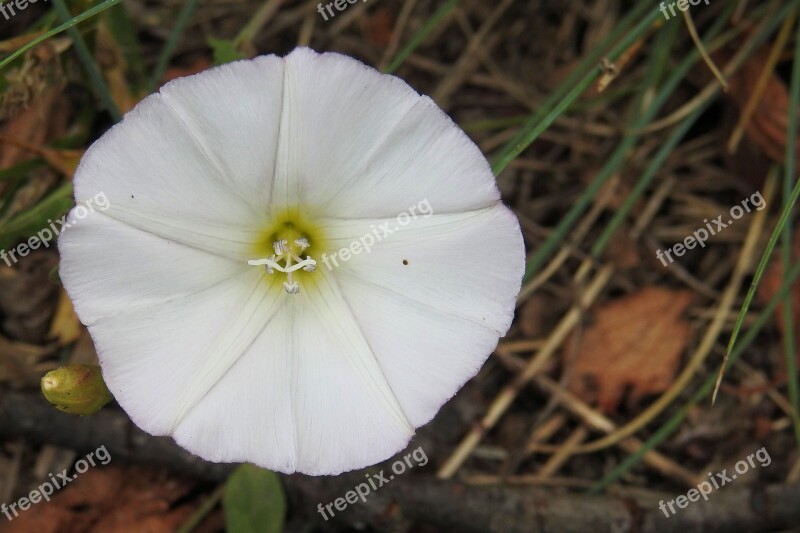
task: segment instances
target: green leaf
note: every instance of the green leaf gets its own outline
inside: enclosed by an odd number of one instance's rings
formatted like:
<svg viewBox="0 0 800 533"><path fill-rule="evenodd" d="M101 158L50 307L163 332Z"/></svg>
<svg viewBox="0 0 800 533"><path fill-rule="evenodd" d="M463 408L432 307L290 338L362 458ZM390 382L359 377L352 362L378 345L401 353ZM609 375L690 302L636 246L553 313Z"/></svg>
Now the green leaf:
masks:
<svg viewBox="0 0 800 533"><path fill-rule="evenodd" d="M0 248L6 248L20 239L26 239L34 235L39 231L47 229L53 220L57 220L60 216L65 215L74 204L72 197L72 188L71 183L65 183L52 192L35 206L19 214L8 222L0 225Z"/></svg>
<svg viewBox="0 0 800 533"><path fill-rule="evenodd" d="M385 70L386 73L394 73L416 49L433 31L438 25L455 7L460 0L449 0L443 4L439 8L414 35L411 39L400 51Z"/></svg>
<svg viewBox="0 0 800 533"><path fill-rule="evenodd" d="M245 464L237 468L227 481L223 502L225 514L226 528L229 533L278 533L282 532L286 511L286 500L278 475L272 472L250 465Z"/></svg>
<svg viewBox="0 0 800 533"><path fill-rule="evenodd" d="M31 48L55 35L73 27L83 21L119 3L122 0L107 0L94 7L85 11L57 27L33 39L0 61L0 69L2 69Z"/></svg>
<svg viewBox="0 0 800 533"><path fill-rule="evenodd" d="M185 2L178 15L176 23L167 41L162 49L148 85L148 92L152 92L157 89L161 81L174 52L188 25L191 18L199 3L199 0L189 0Z"/></svg>
<svg viewBox="0 0 800 533"><path fill-rule="evenodd" d="M128 14L126 8L123 4L119 4L108 10L107 14L107 18L111 34L121 50L127 65L127 70L131 73L133 81L132 86L137 91L144 86L146 79L142 49L136 31L136 26Z"/></svg>
<svg viewBox="0 0 800 533"><path fill-rule="evenodd" d="M214 65L218 65L246 58L237 49L236 45L232 40L220 39L213 37L208 37L208 43L213 51Z"/></svg>

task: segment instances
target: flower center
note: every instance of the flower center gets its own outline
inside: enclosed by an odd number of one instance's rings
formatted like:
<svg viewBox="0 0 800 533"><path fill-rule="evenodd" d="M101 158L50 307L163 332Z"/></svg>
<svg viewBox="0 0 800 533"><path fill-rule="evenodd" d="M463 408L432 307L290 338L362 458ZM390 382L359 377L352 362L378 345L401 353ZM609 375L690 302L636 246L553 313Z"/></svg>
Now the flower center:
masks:
<svg viewBox="0 0 800 533"><path fill-rule="evenodd" d="M316 270L316 261L308 256L302 257L309 245L307 238L303 237L290 242L286 239L281 239L273 242L274 253L268 258L254 259L247 262L251 265L264 265L267 273L272 275L276 271L286 274L288 279L282 285L288 294L298 294L300 289L298 281L293 280L293 273L301 269L307 272L312 272Z"/></svg>
<svg viewBox="0 0 800 533"><path fill-rule="evenodd" d="M299 294L301 282L313 284L310 279L311 273L315 271L317 263L312 256L319 256L325 245L324 233L314 219L307 216L297 207L274 213L271 221L253 244L251 259L247 264L255 266L263 266L269 276L264 278L279 281L275 276L284 277L283 288L290 294Z"/></svg>

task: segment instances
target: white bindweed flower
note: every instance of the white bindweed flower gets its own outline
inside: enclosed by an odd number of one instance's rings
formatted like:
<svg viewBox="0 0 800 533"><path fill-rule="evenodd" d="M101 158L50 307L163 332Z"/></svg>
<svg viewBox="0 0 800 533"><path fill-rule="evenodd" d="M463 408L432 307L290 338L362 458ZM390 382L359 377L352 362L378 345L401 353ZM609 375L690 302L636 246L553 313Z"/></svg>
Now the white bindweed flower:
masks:
<svg viewBox="0 0 800 533"><path fill-rule="evenodd" d="M492 172L480 151L440 108L400 80L341 55L297 49L286 57L267 56L233 63L174 81L141 102L87 151L73 180L77 202L105 192L110 206L60 235L61 278L96 345L105 381L119 403L137 425L153 435L169 435L191 452L210 461L250 462L275 471L332 474L371 465L395 454L481 366L510 326L523 271L524 251L519 223L502 203ZM327 267L321 261L371 234L375 245ZM400 228L397 215L426 204L434 214L417 212Z"/></svg>

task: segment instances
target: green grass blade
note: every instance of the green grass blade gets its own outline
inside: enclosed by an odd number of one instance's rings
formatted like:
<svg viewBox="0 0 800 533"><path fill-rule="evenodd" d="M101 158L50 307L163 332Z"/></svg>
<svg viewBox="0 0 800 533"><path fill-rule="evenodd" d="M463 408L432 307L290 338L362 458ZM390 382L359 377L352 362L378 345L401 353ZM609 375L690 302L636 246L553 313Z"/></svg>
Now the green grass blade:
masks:
<svg viewBox="0 0 800 533"><path fill-rule="evenodd" d="M459 0L449 0L437 10L416 33L410 40L398 53L385 70L386 73L393 73L402 65L407 58L454 8L457 4Z"/></svg>
<svg viewBox="0 0 800 533"><path fill-rule="evenodd" d="M153 92L158 86L166 70L170 60L191 18L199 3L199 0L188 0L184 5L179 14L175 25L159 57L147 87L147 92Z"/></svg>
<svg viewBox="0 0 800 533"><path fill-rule="evenodd" d="M0 170L0 182L18 179L27 176L32 171L44 165L44 161L40 159L32 159L13 165L12 167Z"/></svg>
<svg viewBox="0 0 800 533"><path fill-rule="evenodd" d="M778 222L771 235L764 252L760 259L753 278L736 321L730 340L727 347L727 352L731 353L737 339L740 330L759 283L779 237L790 216L794 206L800 193L800 180L797 180L789 198L785 204Z"/></svg>
<svg viewBox="0 0 800 533"><path fill-rule="evenodd" d="M55 28L37 37L24 45L1 61L0 62L0 69L5 67L20 56L30 49L51 37L71 28L83 21L88 19L119 3L122 0L105 0L105 1L67 21Z"/></svg>
<svg viewBox="0 0 800 533"><path fill-rule="evenodd" d="M792 294L789 293L783 303L783 329L789 399L792 406L792 416L795 439L800 447L800 389L798 383L796 355L796 338L794 332L794 315ZM784 277L784 282L792 260L793 242L792 206L788 204L792 183L798 179L797 172L796 150L797 130L797 120L789 120L787 131L787 144L783 183L784 197L784 209L789 209L790 215L782 231L782 261ZM794 57L790 87L789 117L797 117L800 100L800 23L796 30Z"/></svg>
<svg viewBox="0 0 800 533"><path fill-rule="evenodd" d="M21 213L0 228L0 248L6 248L18 240L27 238L49 225L49 220L54 220L67 213L74 203L72 196L73 191L71 183L64 183L48 195L35 206Z"/></svg>
<svg viewBox="0 0 800 533"><path fill-rule="evenodd" d="M612 61L648 30L658 15L658 11L653 11L651 6L641 2L615 26L614 30L591 52L545 101L537 112L533 113L523 128L492 159L492 169L497 176L544 131L573 103L598 76L601 71L599 65L611 43L617 42L616 46L607 55ZM650 12L622 41L620 38L635 20Z"/></svg>
<svg viewBox="0 0 800 533"><path fill-rule="evenodd" d="M110 90L104 79L102 74L86 44L80 33L75 27L69 27L67 32L71 39L76 52L89 78L100 97L113 120L117 122L123 117L114 100ZM61 22L65 23L71 20L71 13L63 0L52 0L54 8Z"/></svg>
<svg viewBox="0 0 800 533"><path fill-rule="evenodd" d="M108 11L108 22L109 28L119 46L126 63L127 69L131 76L132 87L137 93L145 86L146 78L144 63L141 46L137 36L135 26L128 14L123 3L114 7Z"/></svg>
<svg viewBox="0 0 800 533"><path fill-rule="evenodd" d="M538 271L553 252L564 240L568 232L588 207L597 193L609 178L615 174L625 161L630 151L639 139L639 134L632 133L624 136L617 147L589 185L552 231L550 235L536 250L526 264L524 281L528 280ZM674 69L649 107L639 115L634 117L630 124L630 131L637 131L650 122L657 114L672 93L695 63L700 59L700 55L696 50L691 53ZM721 21L709 32L709 36L714 36L714 31L723 26Z"/></svg>

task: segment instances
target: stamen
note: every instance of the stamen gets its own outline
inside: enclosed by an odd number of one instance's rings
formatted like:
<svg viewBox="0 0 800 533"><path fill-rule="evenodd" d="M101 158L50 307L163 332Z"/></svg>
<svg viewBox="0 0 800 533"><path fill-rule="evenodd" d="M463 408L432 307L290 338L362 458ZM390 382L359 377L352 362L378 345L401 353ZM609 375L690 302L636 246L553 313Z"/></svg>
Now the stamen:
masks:
<svg viewBox="0 0 800 533"><path fill-rule="evenodd" d="M294 283L290 284L287 282L283 282L283 286L287 293L292 294L298 294L299 292L299 284L296 282L292 282Z"/></svg>
<svg viewBox="0 0 800 533"><path fill-rule="evenodd" d="M273 247L275 254L267 258L248 260L248 265L258 266L263 265L268 274L272 274L276 271L287 274L287 281L282 284L287 293L292 294L298 294L300 290L299 283L293 280L292 273L301 269L307 272L315 272L317 264L315 260L307 256L303 260L288 244L287 240L284 239L273 242ZM300 247L300 253L310 246L306 238L294 240L294 244ZM284 265L280 265L280 261L283 261Z"/></svg>

